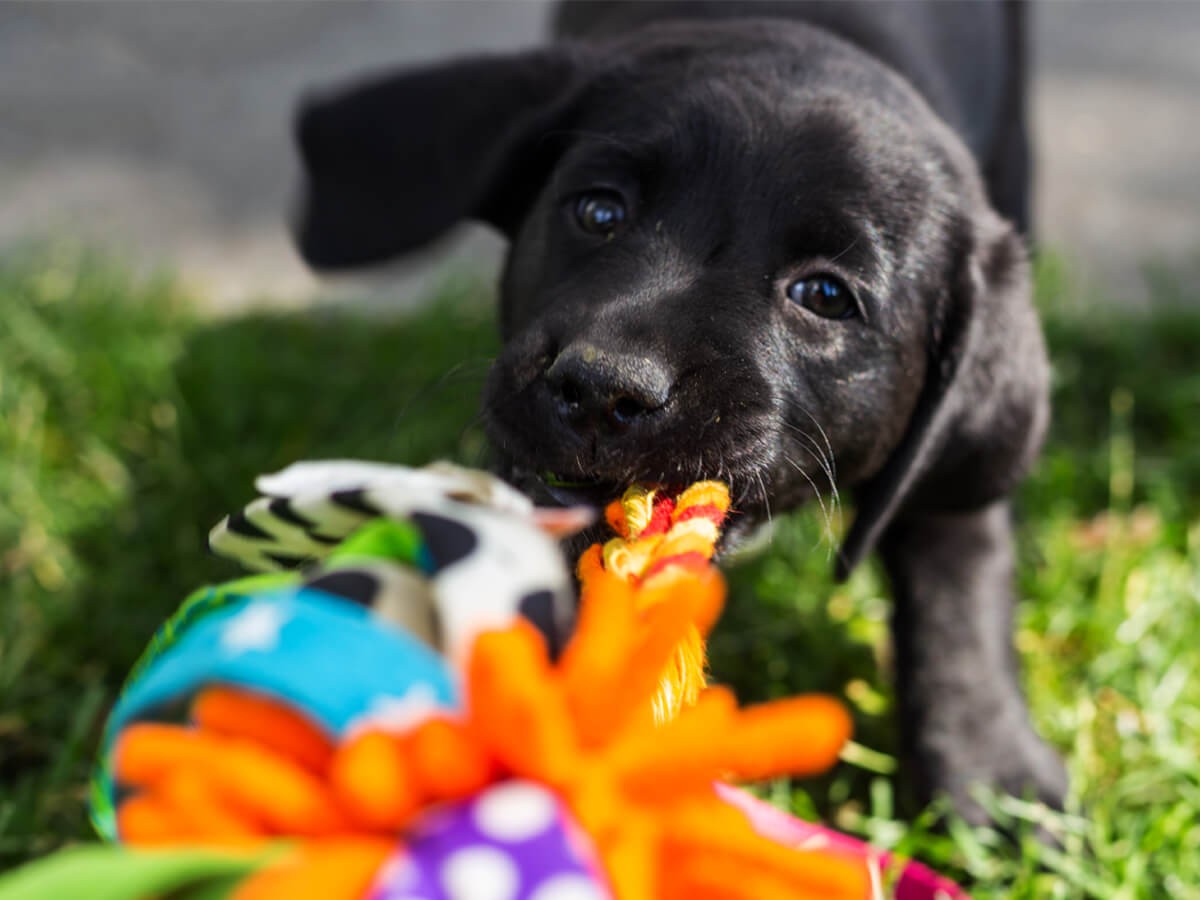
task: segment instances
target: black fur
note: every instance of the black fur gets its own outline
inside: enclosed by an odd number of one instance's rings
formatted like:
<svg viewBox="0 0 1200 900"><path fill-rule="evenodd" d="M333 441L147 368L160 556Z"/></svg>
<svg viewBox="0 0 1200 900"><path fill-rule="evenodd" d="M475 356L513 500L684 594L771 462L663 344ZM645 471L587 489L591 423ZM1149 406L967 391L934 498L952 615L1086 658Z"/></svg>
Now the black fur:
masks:
<svg viewBox="0 0 1200 900"><path fill-rule="evenodd" d="M463 217L491 222L512 240L501 291L504 348L491 373L484 400L489 433L512 478L550 494L572 493L562 482L592 481L604 492L633 478L677 482L704 476L730 479L743 527L811 498L816 486L853 491L858 512L837 560L843 574L879 545L896 593L895 639L906 754L924 796L945 790L968 818L985 818L967 790L974 780L1061 803L1066 785L1061 765L1032 732L1011 653L1012 558L1007 496L1037 453L1047 418L1047 363L1031 296L1025 247L1029 178L1023 107L1022 12L1014 3L592 4L563 6L557 28L566 39L548 48L387 74L307 103L298 120L308 191L298 239L307 259L321 269L380 262L430 242ZM856 294L858 315L825 319L787 298L788 283L818 273L837 276ZM589 234L577 221L578 198L599 189L624 198L628 218L609 235Z"/></svg>

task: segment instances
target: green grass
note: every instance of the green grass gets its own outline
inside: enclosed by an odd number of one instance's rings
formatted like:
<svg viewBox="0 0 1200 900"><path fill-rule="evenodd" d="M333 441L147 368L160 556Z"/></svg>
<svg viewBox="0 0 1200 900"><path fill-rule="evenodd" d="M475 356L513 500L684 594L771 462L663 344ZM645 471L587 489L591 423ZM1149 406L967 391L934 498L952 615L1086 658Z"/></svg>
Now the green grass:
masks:
<svg viewBox="0 0 1200 900"><path fill-rule="evenodd" d="M363 318L326 311L202 321L167 280L137 282L99 261L44 256L0 265L0 840L0 868L87 836L83 787L102 718L124 674L156 625L193 586L235 574L203 549L208 526L250 497L252 477L301 457L348 456L422 462L441 455L479 464L485 448L474 418L479 388L495 343L485 292L468 284L449 288L429 310L405 319ZM868 566L844 587L831 584L829 550L815 513L781 522L769 547L733 567L731 607L711 646L716 672L748 700L820 688L844 697L856 713L858 742L835 773L817 782L771 785L770 797L971 881L976 897L1151 898L1186 895L1200 884L1200 679L1195 671L1200 618L1200 304L1139 317L1051 307L1045 317L1056 370L1056 418L1050 446L1022 495L1020 648L1034 715L1042 732L1065 752L1073 779L1075 814L1042 822L1062 835L1061 852L959 825L932 828L938 810L908 811L895 768L888 667L886 596L878 572ZM1018 834L1046 815L1011 799L992 799L996 813ZM1041 283L1044 300L1061 291L1061 278L1048 266Z"/></svg>

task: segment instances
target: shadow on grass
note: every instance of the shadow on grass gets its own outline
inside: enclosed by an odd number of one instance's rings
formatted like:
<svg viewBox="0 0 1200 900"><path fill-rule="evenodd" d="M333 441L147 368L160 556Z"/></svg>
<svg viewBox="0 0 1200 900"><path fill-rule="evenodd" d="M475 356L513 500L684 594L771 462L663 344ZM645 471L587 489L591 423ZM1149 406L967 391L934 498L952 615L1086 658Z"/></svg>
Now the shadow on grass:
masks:
<svg viewBox="0 0 1200 900"><path fill-rule="evenodd" d="M131 464L127 506L116 514L117 532L103 526L77 537L75 543L89 570L86 606L113 624L100 633L92 622L67 642L101 652L116 645L131 651L193 585L237 575L235 567L206 553L207 530L223 515L254 497L253 478L301 458L369 457L418 464L443 455L478 464L484 457L483 437L474 423L479 389L492 348L488 318L444 306L408 321L383 322L337 315L254 316L205 326L190 335L170 376L175 440Z"/></svg>

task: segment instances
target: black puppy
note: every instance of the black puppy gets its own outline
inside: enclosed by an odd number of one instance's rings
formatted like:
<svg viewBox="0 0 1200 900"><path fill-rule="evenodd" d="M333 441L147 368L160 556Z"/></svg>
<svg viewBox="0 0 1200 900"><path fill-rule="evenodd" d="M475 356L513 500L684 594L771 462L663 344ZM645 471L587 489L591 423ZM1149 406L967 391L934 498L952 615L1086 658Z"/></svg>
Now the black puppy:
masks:
<svg viewBox="0 0 1200 900"><path fill-rule="evenodd" d="M502 286L503 351L493 367L484 400L489 433L512 478L568 500L594 489L607 497L630 480L685 481L704 476L730 480L745 525L802 502L822 483L852 489L858 510L837 562L843 574L877 546L892 581L898 691L905 752L923 797L944 791L969 819L987 818L968 790L973 781L1060 804L1066 789L1062 765L1033 732L1019 688L1011 643L1013 552L1008 495L1036 455L1047 418L1047 361L1031 297L1023 230L1027 219L1028 158L1022 110L1021 9L1011 3L595 4L560 9L557 29L570 38L549 48L388 74L308 102L297 123L308 186L298 241L315 267L333 269L381 262L428 243L465 217L489 221L512 240Z"/></svg>

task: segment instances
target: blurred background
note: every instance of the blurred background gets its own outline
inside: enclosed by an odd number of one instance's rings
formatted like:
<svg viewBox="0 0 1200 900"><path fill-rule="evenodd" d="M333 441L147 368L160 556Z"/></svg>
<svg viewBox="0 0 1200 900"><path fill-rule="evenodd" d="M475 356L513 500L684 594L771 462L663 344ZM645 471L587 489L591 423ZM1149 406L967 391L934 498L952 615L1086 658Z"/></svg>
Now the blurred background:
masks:
<svg viewBox="0 0 1200 900"><path fill-rule="evenodd" d="M456 255L487 271L497 257L497 243L480 234L424 261L366 280L357 278L318 285L294 256L282 226L294 183L295 163L289 127L293 105L303 89L384 66L445 58L458 52L531 46L545 37L548 6L544 0L411 0L391 3L3 3L0 13L0 248L36 236L78 238L109 248L135 266L170 267L218 306L302 302L318 291L411 304L428 274ZM1161 263L1200 275L1200 2L1054 0L1033 5L1034 117L1038 163L1037 224L1042 243L1063 256L1093 292L1112 302L1144 304L1148 297L1143 267Z"/></svg>
<svg viewBox="0 0 1200 900"><path fill-rule="evenodd" d="M354 457L420 464L442 457L485 464L477 397L497 343L492 294L500 241L468 227L423 258L370 276L316 281L292 252L285 223L297 176L289 122L302 91L375 68L536 44L545 33L545 2L8 2L0 2L0 870L89 836L87 783L107 710L152 633L192 589L240 574L205 551L209 526L250 499L254 477L302 458ZM799 815L820 819L965 880L979 900L1145 900L1198 896L1200 855L1200 427L1200 2L1048 2L1033 3L1033 116L1038 160L1036 294L1052 359L1055 414L1044 454L1020 493L1017 643L1035 725L1065 756L1073 787L1066 817L1008 797L986 799L1005 832L973 830L909 803L896 749L890 669L888 587L870 564L843 585L829 576L841 501L836 495L781 521L756 553L729 564L729 609L709 644L714 674L747 701L820 689L841 698L855 715L856 742L827 779L771 785L769 799ZM1037 826L1058 834L1062 852L1012 841Z"/></svg>

